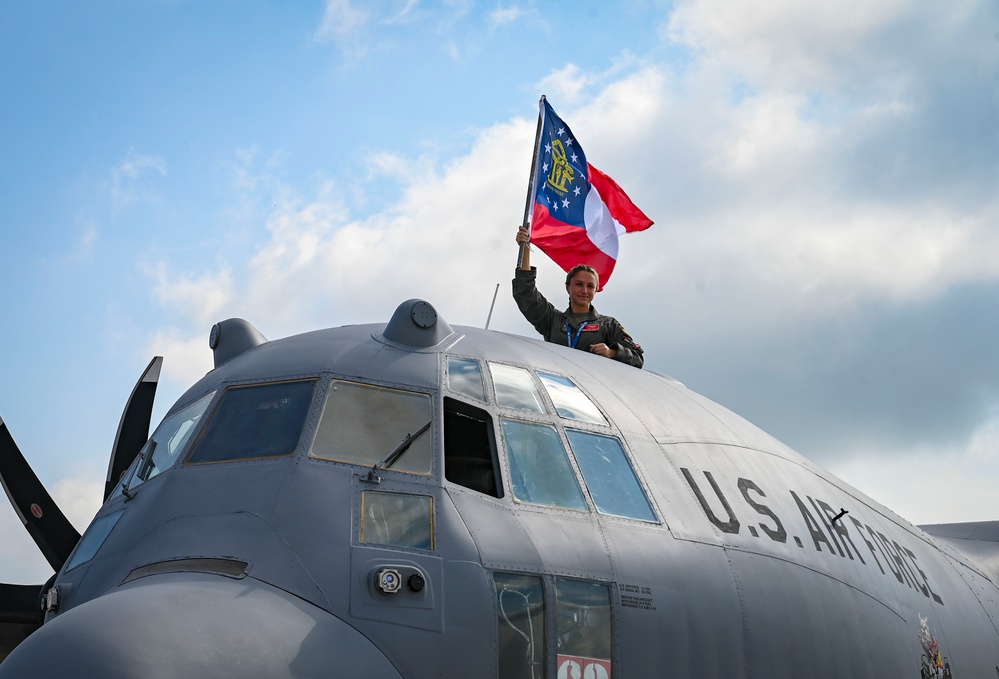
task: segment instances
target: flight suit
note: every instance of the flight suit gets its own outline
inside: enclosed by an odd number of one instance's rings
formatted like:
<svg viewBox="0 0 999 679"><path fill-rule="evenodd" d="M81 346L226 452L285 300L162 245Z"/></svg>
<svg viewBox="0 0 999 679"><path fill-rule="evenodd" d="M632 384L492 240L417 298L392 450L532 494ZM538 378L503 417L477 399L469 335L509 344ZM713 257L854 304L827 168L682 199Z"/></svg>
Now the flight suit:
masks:
<svg viewBox="0 0 999 679"><path fill-rule="evenodd" d="M582 316L570 314L568 307L565 311L558 311L536 288L536 270L533 266L529 271L517 268L513 281L513 296L522 314L548 342L568 346L578 336L575 348L587 351L592 344L605 343L616 351L615 359L638 368L644 365L643 349L627 333L622 325L615 318L599 314L591 303L589 314ZM572 318L578 319L574 325Z"/></svg>

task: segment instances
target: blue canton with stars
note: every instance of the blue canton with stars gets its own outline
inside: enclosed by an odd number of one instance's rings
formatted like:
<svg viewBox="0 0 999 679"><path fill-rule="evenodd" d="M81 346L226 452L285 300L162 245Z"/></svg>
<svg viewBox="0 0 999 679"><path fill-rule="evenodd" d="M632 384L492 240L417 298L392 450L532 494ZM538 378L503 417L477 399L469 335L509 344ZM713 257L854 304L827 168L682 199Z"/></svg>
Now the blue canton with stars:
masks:
<svg viewBox="0 0 999 679"><path fill-rule="evenodd" d="M585 154L568 127L559 117L545 99L542 99L544 114L536 170L537 176L536 203L546 206L551 216L559 221L576 226L584 226L584 204L590 185L588 178L588 166Z"/></svg>

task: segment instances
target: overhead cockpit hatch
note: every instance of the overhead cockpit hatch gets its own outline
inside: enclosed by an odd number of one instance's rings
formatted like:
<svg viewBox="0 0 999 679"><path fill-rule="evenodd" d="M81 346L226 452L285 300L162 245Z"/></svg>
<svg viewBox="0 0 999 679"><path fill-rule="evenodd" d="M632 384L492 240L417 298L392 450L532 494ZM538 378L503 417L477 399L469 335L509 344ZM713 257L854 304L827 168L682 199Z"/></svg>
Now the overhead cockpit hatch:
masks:
<svg viewBox="0 0 999 679"><path fill-rule="evenodd" d="M248 322L239 318L232 318L220 322L214 325L210 333L209 344L214 353L214 367L217 368L233 358L268 341L257 329Z"/></svg>
<svg viewBox="0 0 999 679"><path fill-rule="evenodd" d="M400 304L382 333L374 335L376 338L413 347L426 348L435 346L454 333L447 321L440 316L432 305L420 299L411 299Z"/></svg>

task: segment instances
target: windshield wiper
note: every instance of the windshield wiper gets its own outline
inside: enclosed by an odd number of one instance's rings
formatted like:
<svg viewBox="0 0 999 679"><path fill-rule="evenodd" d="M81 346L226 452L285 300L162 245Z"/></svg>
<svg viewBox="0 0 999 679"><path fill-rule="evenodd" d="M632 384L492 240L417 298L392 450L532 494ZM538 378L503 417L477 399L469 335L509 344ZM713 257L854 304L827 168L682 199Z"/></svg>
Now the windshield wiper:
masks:
<svg viewBox="0 0 999 679"><path fill-rule="evenodd" d="M433 420L430 420L414 433L408 433L392 451L381 461L375 464L369 471L365 480L377 483L381 480L377 475L379 470L390 467L395 464L409 448L413 442L430 428Z"/></svg>

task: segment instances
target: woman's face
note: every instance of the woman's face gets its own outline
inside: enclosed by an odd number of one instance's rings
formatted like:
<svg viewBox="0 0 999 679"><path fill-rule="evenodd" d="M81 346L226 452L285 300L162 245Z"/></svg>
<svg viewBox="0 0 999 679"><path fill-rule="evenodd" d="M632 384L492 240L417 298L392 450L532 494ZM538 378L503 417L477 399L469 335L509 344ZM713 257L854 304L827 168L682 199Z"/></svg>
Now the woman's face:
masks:
<svg viewBox="0 0 999 679"><path fill-rule="evenodd" d="M570 281L567 290L569 294L571 307L582 310L588 309L597 291L597 278L592 272L584 271L578 271Z"/></svg>

